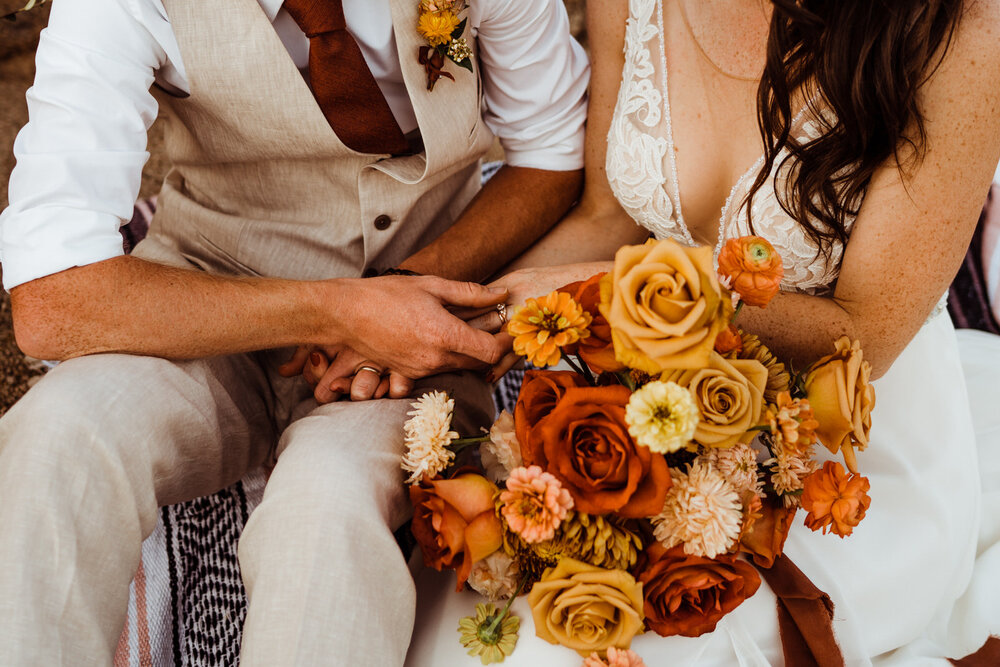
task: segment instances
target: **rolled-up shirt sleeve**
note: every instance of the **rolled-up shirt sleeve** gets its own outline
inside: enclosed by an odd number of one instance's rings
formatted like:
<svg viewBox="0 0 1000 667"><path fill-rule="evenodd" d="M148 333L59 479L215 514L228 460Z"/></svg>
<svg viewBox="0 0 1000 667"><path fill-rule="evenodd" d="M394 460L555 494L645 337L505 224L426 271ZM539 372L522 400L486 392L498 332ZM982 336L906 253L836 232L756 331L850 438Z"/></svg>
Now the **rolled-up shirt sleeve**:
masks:
<svg viewBox="0 0 1000 667"><path fill-rule="evenodd" d="M562 0L492 0L479 26L478 43L481 60L486 123L498 137L509 165L559 171L582 169L589 65L586 55L581 46L571 37L567 14Z"/></svg>
<svg viewBox="0 0 1000 667"><path fill-rule="evenodd" d="M48 26L42 33L36 55L36 78L27 95L29 121L14 142L16 165L10 177L9 206L0 216L0 250L4 287L9 290L17 285L76 266L81 266L123 254L119 227L130 219L141 182L141 170L149 156L146 150L147 131L157 116L157 103L149 91L156 71L166 56L148 32L118 0L57 0L53 5Z"/></svg>

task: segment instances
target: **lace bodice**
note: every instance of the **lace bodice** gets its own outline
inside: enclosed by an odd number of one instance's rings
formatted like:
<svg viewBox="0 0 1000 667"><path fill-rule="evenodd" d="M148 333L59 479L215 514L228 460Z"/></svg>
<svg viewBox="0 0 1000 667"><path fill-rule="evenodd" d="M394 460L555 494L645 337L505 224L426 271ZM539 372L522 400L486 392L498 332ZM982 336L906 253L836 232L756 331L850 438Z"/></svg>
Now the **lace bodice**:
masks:
<svg viewBox="0 0 1000 667"><path fill-rule="evenodd" d="M630 0L630 17L626 27L625 64L616 107L609 132L606 166L611 188L626 211L658 238L671 237L690 246L695 243L684 221L674 153L664 39L662 0ZM839 244L833 247L828 262L798 223L781 208L775 192L784 180L778 157L770 181L754 196L751 213L755 233L768 239L784 259L785 273L781 289L814 294L829 291L836 279L843 249ZM734 186L720 217L717 253L725 239L750 234L745 198L763 163L762 156ZM816 120L804 119L800 116L793 125L796 138L806 139L818 136L819 124Z"/></svg>

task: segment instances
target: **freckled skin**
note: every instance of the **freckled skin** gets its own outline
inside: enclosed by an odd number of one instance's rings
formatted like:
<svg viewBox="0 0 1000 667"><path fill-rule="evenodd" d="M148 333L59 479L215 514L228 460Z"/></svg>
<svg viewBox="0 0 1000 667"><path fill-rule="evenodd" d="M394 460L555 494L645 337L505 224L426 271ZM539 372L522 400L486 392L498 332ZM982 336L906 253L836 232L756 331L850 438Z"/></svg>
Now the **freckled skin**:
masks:
<svg viewBox="0 0 1000 667"><path fill-rule="evenodd" d="M926 120L927 140L922 161L902 153L903 171L890 162L877 171L853 228L833 298L781 293L765 309L745 308L740 315L740 324L756 332L775 352L802 365L832 351L832 341L844 334L860 341L875 378L883 374L915 334L948 287L964 256L1000 156L1000 48L1000 0L969 0L943 62L921 91L920 102ZM705 63L680 18L675 2L664 2L671 112L684 217L696 241L715 244L720 211L734 182L763 153L755 118L756 82L727 77ZM646 234L622 211L608 185L604 167L607 137L623 66L624 24L628 14L628 0L593 0L587 6L593 65L587 140L586 188L579 205L560 225L512 267L526 269L500 281L512 290L512 299L608 269L608 259L621 244L641 242ZM720 68L738 76L763 69L768 5L751 0L733 3L689 5L690 20L704 50ZM584 262L560 271L551 265Z"/></svg>

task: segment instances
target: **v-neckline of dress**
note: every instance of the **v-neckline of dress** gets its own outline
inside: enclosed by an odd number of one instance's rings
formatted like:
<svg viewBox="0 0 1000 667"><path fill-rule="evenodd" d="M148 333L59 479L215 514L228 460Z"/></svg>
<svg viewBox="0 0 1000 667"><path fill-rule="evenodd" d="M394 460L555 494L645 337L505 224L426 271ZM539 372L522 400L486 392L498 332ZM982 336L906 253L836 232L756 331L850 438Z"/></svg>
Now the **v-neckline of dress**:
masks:
<svg viewBox="0 0 1000 667"><path fill-rule="evenodd" d="M661 80L663 113L666 129L667 154L669 159L671 183L673 194L668 196L672 201L677 226L687 244L691 246L699 245L694 239L683 216L676 151L673 135L673 128L670 104L670 93L668 82L665 29L663 17L663 0L657 0L657 33L660 61L660 76ZM762 152L755 162L750 165L738 178L733 185L720 211L713 256L717 257L725 240L724 234L727 221L730 217L734 198L749 176L758 172L765 162L766 153ZM791 126L795 127L809 108L810 101L791 120Z"/></svg>

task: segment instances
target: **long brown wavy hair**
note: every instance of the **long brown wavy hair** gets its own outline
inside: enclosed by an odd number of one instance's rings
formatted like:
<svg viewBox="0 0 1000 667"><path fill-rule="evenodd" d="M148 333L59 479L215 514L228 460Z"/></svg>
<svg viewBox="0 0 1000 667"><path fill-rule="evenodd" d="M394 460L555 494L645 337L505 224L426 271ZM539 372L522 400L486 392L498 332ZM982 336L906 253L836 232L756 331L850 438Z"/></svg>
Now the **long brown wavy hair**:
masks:
<svg viewBox="0 0 1000 667"><path fill-rule="evenodd" d="M905 160L920 160L925 140L925 120L918 103L918 89L933 74L948 47L963 8L963 0L771 0L774 7L768 39L766 65L757 93L758 124L765 147L765 163L747 197L751 199L767 181L783 147L789 151L779 164L779 169L788 169L788 178L776 194L781 207L800 224L828 259L833 242L847 243L847 221L856 216L875 170L892 156L901 170ZM793 94L808 90L811 116L820 120L821 132L818 138L800 142L790 138ZM833 118L825 117L819 111L825 108L833 112Z"/></svg>

